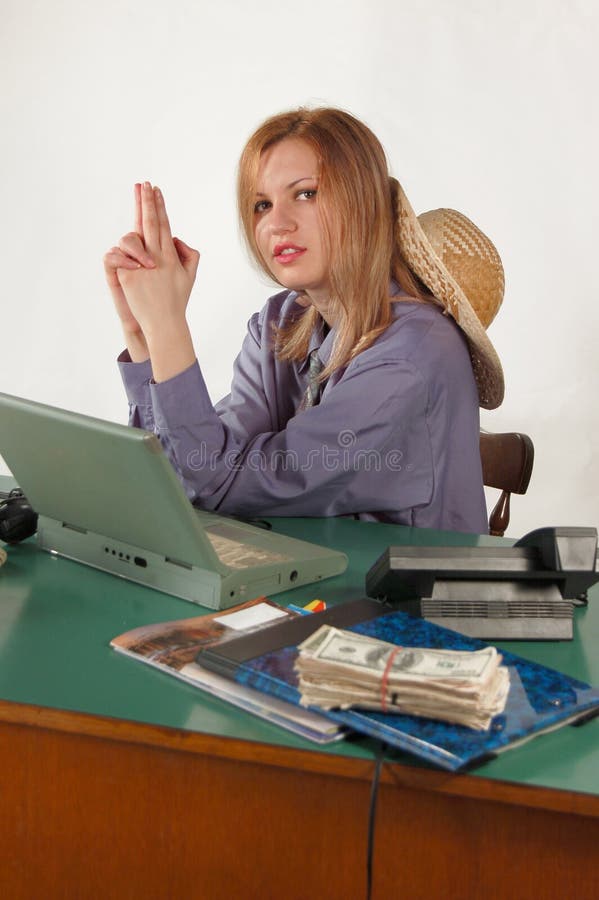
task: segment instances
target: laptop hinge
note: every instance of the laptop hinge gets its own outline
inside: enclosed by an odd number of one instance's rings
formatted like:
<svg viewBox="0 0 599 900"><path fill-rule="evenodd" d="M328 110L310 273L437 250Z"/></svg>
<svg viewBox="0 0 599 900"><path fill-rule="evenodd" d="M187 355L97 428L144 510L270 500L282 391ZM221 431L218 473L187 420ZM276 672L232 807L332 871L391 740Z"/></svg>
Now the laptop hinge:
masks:
<svg viewBox="0 0 599 900"><path fill-rule="evenodd" d="M62 527L76 532L82 534L87 534L87 529L66 522L62 522Z"/></svg>
<svg viewBox="0 0 599 900"><path fill-rule="evenodd" d="M194 570L192 565L179 560L173 558L165 557L166 562L177 566L185 569L190 571Z"/></svg>

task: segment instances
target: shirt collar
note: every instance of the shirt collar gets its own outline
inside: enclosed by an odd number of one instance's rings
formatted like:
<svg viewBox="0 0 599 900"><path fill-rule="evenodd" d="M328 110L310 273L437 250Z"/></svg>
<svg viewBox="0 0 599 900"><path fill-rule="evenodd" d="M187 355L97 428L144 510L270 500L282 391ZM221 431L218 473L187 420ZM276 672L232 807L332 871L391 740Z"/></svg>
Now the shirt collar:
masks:
<svg viewBox="0 0 599 900"><path fill-rule="evenodd" d="M311 351L318 349L318 356L324 367L328 364L332 351L337 331L333 328L327 331L325 321L321 320L320 325L313 330L310 340L307 355L305 359L299 366L299 371L302 372L308 369ZM406 292L402 290L395 280L390 281L390 297L407 296Z"/></svg>
<svg viewBox="0 0 599 900"><path fill-rule="evenodd" d="M325 321L321 320L319 324L313 331L310 338L307 355L305 359L300 363L298 368L299 372L303 372L308 369L311 354L314 350L318 350L318 356L325 367L330 357L336 333L334 329L327 330Z"/></svg>

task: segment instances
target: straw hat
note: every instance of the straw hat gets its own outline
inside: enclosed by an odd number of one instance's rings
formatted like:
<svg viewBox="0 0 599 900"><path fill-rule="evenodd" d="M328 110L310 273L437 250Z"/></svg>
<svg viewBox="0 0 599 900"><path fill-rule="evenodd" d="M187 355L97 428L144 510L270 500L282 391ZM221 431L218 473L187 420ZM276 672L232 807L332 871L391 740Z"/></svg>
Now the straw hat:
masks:
<svg viewBox="0 0 599 900"><path fill-rule="evenodd" d="M467 339L481 407L493 410L501 404L504 394L503 370L498 356L485 331L502 303L504 291L504 274L501 260L494 245L466 216L452 209L440 209L427 212L417 217L398 182L391 178L393 187L397 193L397 229L398 239L404 258L413 271L427 287L448 315L452 316L464 333Z"/></svg>

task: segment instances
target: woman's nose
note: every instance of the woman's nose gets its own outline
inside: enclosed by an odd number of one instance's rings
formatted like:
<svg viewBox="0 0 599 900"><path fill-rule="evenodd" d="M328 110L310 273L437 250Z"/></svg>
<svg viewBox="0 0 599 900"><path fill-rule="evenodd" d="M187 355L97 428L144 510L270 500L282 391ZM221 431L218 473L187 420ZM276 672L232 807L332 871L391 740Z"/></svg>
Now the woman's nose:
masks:
<svg viewBox="0 0 599 900"><path fill-rule="evenodd" d="M272 234L292 233L296 228L296 222L291 210L287 204L273 205L269 219L269 226Z"/></svg>

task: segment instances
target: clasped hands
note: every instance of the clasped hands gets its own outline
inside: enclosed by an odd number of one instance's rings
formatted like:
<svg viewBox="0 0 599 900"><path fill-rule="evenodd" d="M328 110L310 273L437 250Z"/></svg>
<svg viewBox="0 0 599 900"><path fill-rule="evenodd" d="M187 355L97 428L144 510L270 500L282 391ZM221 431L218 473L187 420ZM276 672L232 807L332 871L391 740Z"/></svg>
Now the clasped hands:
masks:
<svg viewBox="0 0 599 900"><path fill-rule="evenodd" d="M187 305L198 267L199 253L177 238L172 236L163 196L160 189L146 182L135 186L135 228L104 256L104 266L107 280L123 330L132 361L139 362L150 357L155 381L160 381L172 377L190 365L196 359L185 316Z"/></svg>

